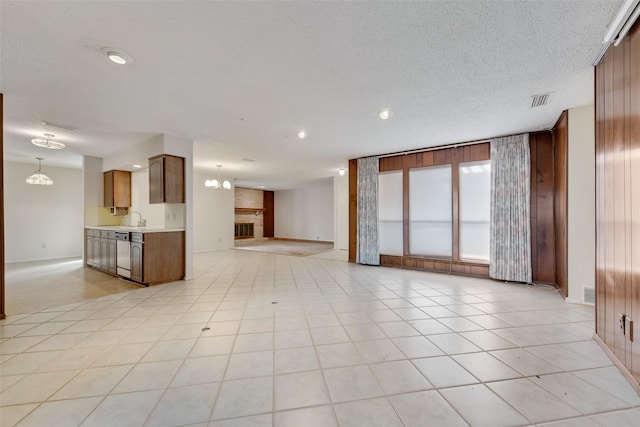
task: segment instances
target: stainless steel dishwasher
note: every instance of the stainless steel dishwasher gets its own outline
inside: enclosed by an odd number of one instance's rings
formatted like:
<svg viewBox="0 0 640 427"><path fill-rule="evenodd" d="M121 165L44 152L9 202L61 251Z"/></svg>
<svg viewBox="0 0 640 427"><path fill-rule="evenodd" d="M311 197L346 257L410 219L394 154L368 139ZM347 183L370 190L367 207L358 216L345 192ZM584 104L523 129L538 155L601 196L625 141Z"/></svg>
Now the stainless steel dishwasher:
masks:
<svg viewBox="0 0 640 427"><path fill-rule="evenodd" d="M129 278L131 277L131 269L130 246L130 232L115 232L116 240L116 244L117 274L124 277Z"/></svg>

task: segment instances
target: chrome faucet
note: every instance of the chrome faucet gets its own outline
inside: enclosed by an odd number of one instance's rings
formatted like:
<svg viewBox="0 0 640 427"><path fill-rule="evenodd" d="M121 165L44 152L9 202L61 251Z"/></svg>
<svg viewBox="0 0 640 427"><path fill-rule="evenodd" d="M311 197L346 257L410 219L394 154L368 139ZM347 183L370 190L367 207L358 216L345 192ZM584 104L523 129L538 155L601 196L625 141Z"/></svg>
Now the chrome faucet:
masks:
<svg viewBox="0 0 640 427"><path fill-rule="evenodd" d="M146 225L146 220L142 218L142 216L140 212L136 211L132 211L131 214L133 214L135 213L139 215L139 220L137 226L140 227L145 227Z"/></svg>

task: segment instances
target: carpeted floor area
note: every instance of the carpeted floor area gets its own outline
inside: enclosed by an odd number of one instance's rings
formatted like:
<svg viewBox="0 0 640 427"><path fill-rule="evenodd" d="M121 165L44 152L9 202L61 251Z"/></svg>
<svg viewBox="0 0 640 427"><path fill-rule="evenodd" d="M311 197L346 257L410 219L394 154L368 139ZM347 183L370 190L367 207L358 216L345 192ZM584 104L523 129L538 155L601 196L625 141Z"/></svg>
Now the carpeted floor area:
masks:
<svg viewBox="0 0 640 427"><path fill-rule="evenodd" d="M263 252L293 256L310 256L333 250L334 248L334 244L330 242L306 242L282 240L266 240L264 241L259 241L249 245L236 246L235 249L240 250Z"/></svg>

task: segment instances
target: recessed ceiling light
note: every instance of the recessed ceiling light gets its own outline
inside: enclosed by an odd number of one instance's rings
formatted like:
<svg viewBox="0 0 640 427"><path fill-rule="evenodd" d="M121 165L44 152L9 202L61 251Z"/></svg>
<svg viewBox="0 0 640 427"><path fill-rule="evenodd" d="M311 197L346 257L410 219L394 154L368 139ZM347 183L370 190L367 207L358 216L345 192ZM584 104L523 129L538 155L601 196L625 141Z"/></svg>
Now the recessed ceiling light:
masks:
<svg viewBox="0 0 640 427"><path fill-rule="evenodd" d="M133 164L132 166L135 168L140 168L143 167L139 164Z"/></svg>
<svg viewBox="0 0 640 427"><path fill-rule="evenodd" d="M378 114L379 118L383 120L387 120L390 116L391 114L389 110L386 109L381 111Z"/></svg>
<svg viewBox="0 0 640 427"><path fill-rule="evenodd" d="M128 64L133 62L133 58L126 53L116 49L112 48L103 48L102 51L106 53L108 59L117 64L122 65Z"/></svg>
<svg viewBox="0 0 640 427"><path fill-rule="evenodd" d="M32 139L32 144L43 148L54 149L61 149L65 148L65 144L60 142L51 140L55 135L48 133L44 134L45 139L39 138Z"/></svg>
<svg viewBox="0 0 640 427"><path fill-rule="evenodd" d="M301 130L297 132L297 135L299 139L303 139L306 138L306 132L302 130Z"/></svg>
<svg viewBox="0 0 640 427"><path fill-rule="evenodd" d="M338 171L340 176L341 176L345 175L346 171L345 173L345 169L341 168Z"/></svg>

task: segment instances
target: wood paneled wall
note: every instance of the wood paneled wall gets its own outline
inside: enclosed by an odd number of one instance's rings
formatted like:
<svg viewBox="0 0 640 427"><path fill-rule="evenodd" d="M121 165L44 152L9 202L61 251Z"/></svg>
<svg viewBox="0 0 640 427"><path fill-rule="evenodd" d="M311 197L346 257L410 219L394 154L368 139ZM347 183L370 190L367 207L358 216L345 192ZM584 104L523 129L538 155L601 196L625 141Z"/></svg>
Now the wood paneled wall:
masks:
<svg viewBox="0 0 640 427"><path fill-rule="evenodd" d="M272 238L274 237L274 207L274 191L265 190L263 193L263 206L264 210L263 215L263 237Z"/></svg>
<svg viewBox="0 0 640 427"><path fill-rule="evenodd" d="M640 129L640 24L638 22L617 48L611 45L596 69L595 95L596 133L596 333L608 349L619 367L640 393ZM620 327L621 315L626 315L625 330Z"/></svg>
<svg viewBox="0 0 640 427"><path fill-rule="evenodd" d="M349 162L349 234L348 257L349 262L356 262L357 238L357 176L358 170L357 159L351 159Z"/></svg>
<svg viewBox="0 0 640 427"><path fill-rule="evenodd" d="M490 156L490 149L488 141L459 147L452 147L408 154L403 154L381 158L379 165L380 172L403 170L403 205L404 256L381 255L380 260L381 265L391 266L422 270L488 277L488 264L465 261L459 259L459 243L458 232L459 228L458 193L458 176L459 164L465 162L489 160ZM451 164L453 197L452 210L452 260L432 259L427 257L413 256L409 255L409 169Z"/></svg>
<svg viewBox="0 0 640 427"><path fill-rule="evenodd" d="M564 110L553 129L554 163L554 214L555 236L555 261L556 269L555 284L566 298L568 295L568 228L567 230L568 207L568 111Z"/></svg>
<svg viewBox="0 0 640 427"><path fill-rule="evenodd" d="M538 283L555 284L556 273L555 250L554 203L554 154L552 133L548 131L530 133L530 167L531 173L530 196L531 250L532 266L532 281Z"/></svg>
<svg viewBox="0 0 640 427"><path fill-rule="evenodd" d="M490 147L488 141L457 148L453 147L430 151L380 158L379 168L380 172L403 170L404 202L404 250L405 256L381 255L381 264L389 266L488 277L488 265L459 260L457 193L458 181L457 171L460 162L488 160L490 156ZM408 256L409 229L408 172L410 168L432 166L452 163L453 196L453 261ZM556 247L554 209L554 143L552 131L530 132L531 168L531 226L532 278L534 282L556 285ZM357 215L357 160L350 160L350 223L349 260L355 263ZM566 213L564 219L564 228L566 231Z"/></svg>
<svg viewBox="0 0 640 427"><path fill-rule="evenodd" d="M3 135L4 137L3 128L3 94L0 92L0 264L0 319L6 318L5 307L5 269L4 220L4 193L3 152Z"/></svg>

